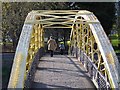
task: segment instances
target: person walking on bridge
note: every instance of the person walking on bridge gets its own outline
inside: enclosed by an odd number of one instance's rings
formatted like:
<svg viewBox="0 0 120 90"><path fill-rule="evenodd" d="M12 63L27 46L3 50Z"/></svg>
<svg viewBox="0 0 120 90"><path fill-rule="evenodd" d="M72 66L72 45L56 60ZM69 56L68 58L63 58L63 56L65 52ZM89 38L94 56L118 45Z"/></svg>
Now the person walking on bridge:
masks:
<svg viewBox="0 0 120 90"><path fill-rule="evenodd" d="M60 53L62 56L65 49L65 47L63 43L60 43L59 47L60 49Z"/></svg>
<svg viewBox="0 0 120 90"><path fill-rule="evenodd" d="M56 50L57 46L56 42L52 37L51 35L50 38L47 43L48 45L48 49L50 52L51 57L53 57L53 52Z"/></svg>

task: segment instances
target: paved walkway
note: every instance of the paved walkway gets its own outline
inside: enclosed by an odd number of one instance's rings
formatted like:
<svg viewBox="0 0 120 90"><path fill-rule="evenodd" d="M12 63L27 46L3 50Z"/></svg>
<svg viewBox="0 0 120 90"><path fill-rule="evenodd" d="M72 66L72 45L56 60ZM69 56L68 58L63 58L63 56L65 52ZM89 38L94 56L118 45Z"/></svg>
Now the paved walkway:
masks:
<svg viewBox="0 0 120 90"><path fill-rule="evenodd" d="M87 72L85 70L82 64L80 64L80 62L76 59L72 57L61 55L54 55L54 57L50 57L49 55L44 55L46 56L42 57L40 61L35 74L34 81L32 87L33 88L92 88L92 90L96 88L95 87L91 81L89 77Z"/></svg>

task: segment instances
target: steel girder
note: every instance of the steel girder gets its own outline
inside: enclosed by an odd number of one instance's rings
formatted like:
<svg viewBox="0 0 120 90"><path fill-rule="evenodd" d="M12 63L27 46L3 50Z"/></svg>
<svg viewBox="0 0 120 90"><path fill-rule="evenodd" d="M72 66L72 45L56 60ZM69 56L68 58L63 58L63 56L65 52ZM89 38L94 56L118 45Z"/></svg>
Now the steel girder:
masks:
<svg viewBox="0 0 120 90"><path fill-rule="evenodd" d="M104 31L100 23L87 23L85 24L73 24L73 26L71 34L71 47L77 48L81 50L82 53L85 53L82 55L87 55L87 58L90 59L91 62L96 70L96 72L92 71L95 75L92 79L97 88L100 88L100 86L99 87L99 82L97 82L99 76L97 75L101 75L103 78L106 84L106 86L101 87L102 88L118 88L119 77L118 70L119 68L118 63L119 63L116 55L109 40ZM79 20L79 19L88 20L99 22L97 18L94 14L88 11L79 11L74 20L74 22L80 21ZM85 13L89 13L89 15L87 14ZM99 72L101 74L98 74ZM80 58L81 60L81 55ZM97 71L98 73L96 73Z"/></svg>
<svg viewBox="0 0 120 90"><path fill-rule="evenodd" d="M44 46L44 39L43 41L44 33L44 28L71 28L71 37L70 35L71 43L71 47L77 47L81 52L86 53L82 55L85 55L90 59L91 63L95 66L97 70L103 77L110 86L110 87L114 88L118 88L118 71L117 73L118 67L118 60L114 51L100 23L96 17L95 18L94 14L88 11L84 10L78 11L80 10L39 10L35 11L31 11L26 18L22 31L18 45L16 51L14 59L14 61L10 77L8 88L24 88L24 82L29 71L34 56L38 49ZM98 87L99 87L97 83L96 82L96 76L95 79L92 79L97 88ZM95 57L96 55L97 59Z"/></svg>

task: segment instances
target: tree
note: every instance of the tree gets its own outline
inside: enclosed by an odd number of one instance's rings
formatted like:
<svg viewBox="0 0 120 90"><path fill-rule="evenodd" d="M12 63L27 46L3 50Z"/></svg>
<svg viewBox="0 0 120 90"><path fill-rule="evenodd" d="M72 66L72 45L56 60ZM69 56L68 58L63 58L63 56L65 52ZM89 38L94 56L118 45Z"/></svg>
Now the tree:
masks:
<svg viewBox="0 0 120 90"><path fill-rule="evenodd" d="M69 8L73 9L86 10L93 12L97 17L101 23L107 35L109 35L111 31L113 23L115 22L115 3L113 2L96 2L98 3L94 2L81 2L77 3L68 3Z"/></svg>
<svg viewBox="0 0 120 90"><path fill-rule="evenodd" d="M3 8L2 13L2 31L4 46L6 43L5 44L6 40L10 38L11 40L12 38L13 48L15 50L19 39L22 28L26 17L29 12L33 10L43 10L48 9L46 10L51 9L63 9L64 5L65 6L63 1L63 3L47 2L6 2L2 3L2 10Z"/></svg>
<svg viewBox="0 0 120 90"><path fill-rule="evenodd" d="M2 37L3 41L2 39L3 43L3 46L6 47L6 39L8 31L8 27L9 27L7 24L6 17L5 17L7 14L7 10L8 10L10 6L9 3L4 3L4 5L2 5L2 10L3 8L2 13L2 18L3 16L2 21L2 35L3 39Z"/></svg>
<svg viewBox="0 0 120 90"><path fill-rule="evenodd" d="M6 39L10 38L11 40L12 38L13 48L15 50L17 43L19 39L22 28L26 17L29 12L33 10L59 10L63 9L64 10L73 9L77 9L81 10L83 9L88 10L92 12L97 16L104 28L107 34L109 34L113 23L115 18L114 17L115 14L114 3L83 3L81 2L77 3L73 3L73 5L70 4L72 3L60 2L6 2L2 3L2 27L3 37L3 41L6 42ZM64 37L65 36L69 33L63 31L59 33L64 33Z"/></svg>
<svg viewBox="0 0 120 90"><path fill-rule="evenodd" d="M120 0L118 3L117 11L118 15L117 19L118 17L118 23L117 21L118 26L117 24L118 36L118 40L120 41ZM119 43L118 47L120 48L120 43Z"/></svg>

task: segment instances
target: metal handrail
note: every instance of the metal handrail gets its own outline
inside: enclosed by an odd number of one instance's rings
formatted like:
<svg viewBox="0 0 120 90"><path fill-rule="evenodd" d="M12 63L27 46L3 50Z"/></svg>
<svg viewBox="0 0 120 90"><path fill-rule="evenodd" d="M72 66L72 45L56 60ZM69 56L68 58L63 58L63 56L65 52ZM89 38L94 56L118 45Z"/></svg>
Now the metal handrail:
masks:
<svg viewBox="0 0 120 90"><path fill-rule="evenodd" d="M119 88L118 84L119 80L118 69L118 60L116 55L109 40L104 31L100 23L90 23L83 24L79 23L81 24L73 24L71 32L70 41L71 39L71 50L72 54L79 58L79 57L83 57L81 56L79 56L77 48L85 52L87 56L89 56L92 62L90 63L94 64L94 66L92 65L96 71L96 72L100 72L95 76L100 76L97 78L100 78L104 80L107 86L106 86L108 89L110 85L110 88ZM86 10L84 14L84 11L79 11L75 18L73 22L75 22L78 20L76 19L95 20L98 22L100 22L99 21L96 16L92 13L89 13L89 15L85 14L86 12L90 12ZM97 82L94 78L93 81L96 86L96 87L100 88L103 86L98 84L100 82ZM97 59L95 61L95 54L97 55ZM102 70L98 70L101 69L101 68L103 67L103 69ZM84 53L83 55L85 57ZM104 76L105 78L102 77ZM81 13L83 14L80 14ZM103 74L105 75L102 75Z"/></svg>

